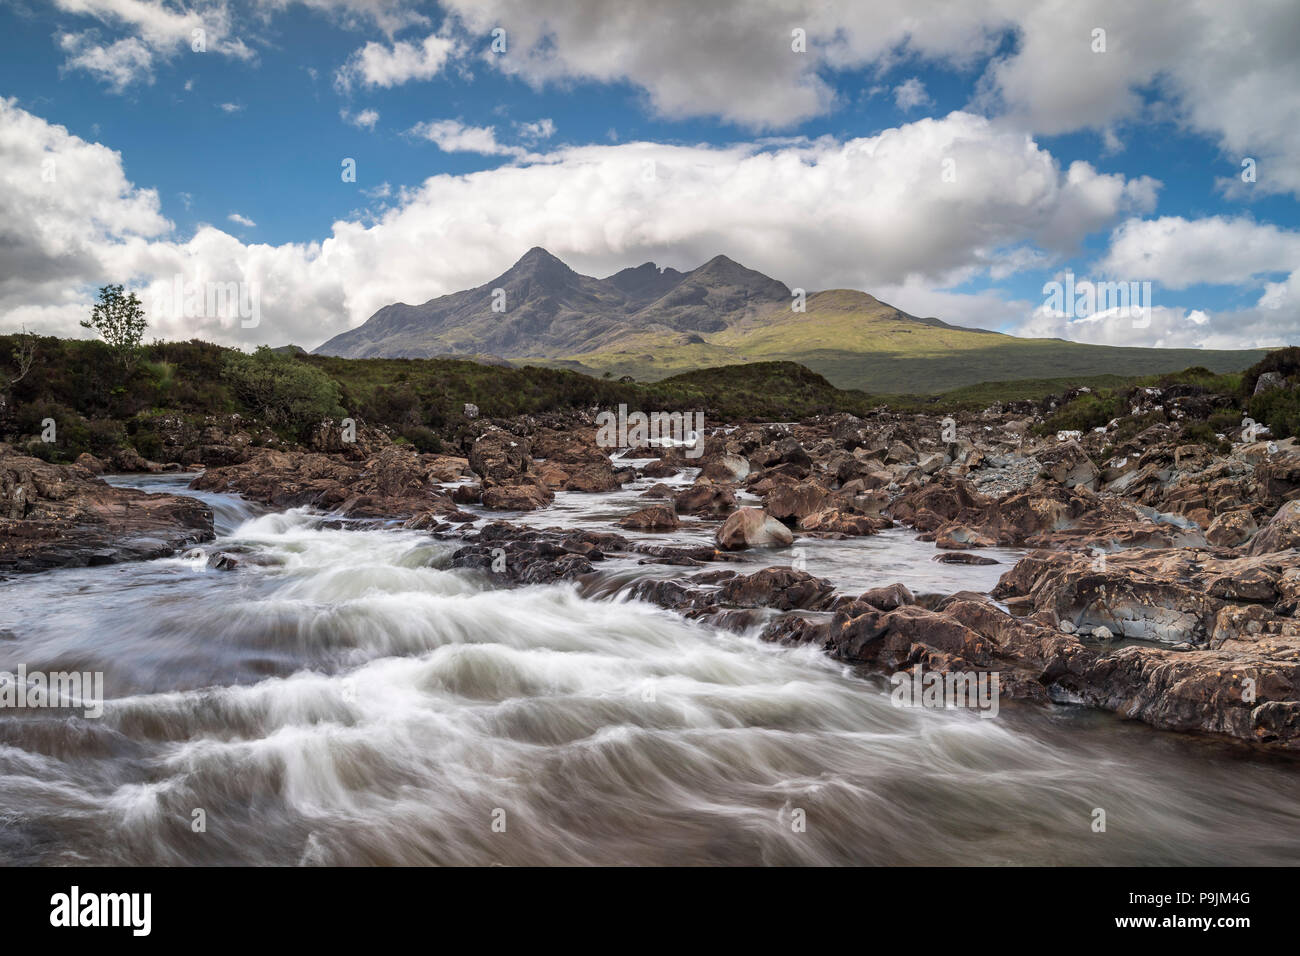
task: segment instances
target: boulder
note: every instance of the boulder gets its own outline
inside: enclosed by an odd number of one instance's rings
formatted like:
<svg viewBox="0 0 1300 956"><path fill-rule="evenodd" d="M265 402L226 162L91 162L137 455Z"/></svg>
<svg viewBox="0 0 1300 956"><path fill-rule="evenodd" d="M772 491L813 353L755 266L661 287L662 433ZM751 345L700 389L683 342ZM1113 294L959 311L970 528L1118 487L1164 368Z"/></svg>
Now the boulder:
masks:
<svg viewBox="0 0 1300 956"><path fill-rule="evenodd" d="M504 483L519 478L530 470L531 447L527 439L499 430L493 430L484 434L474 442L468 457L469 466L481 479Z"/></svg>
<svg viewBox="0 0 1300 956"><path fill-rule="evenodd" d="M655 505L637 511L619 520L618 525L629 530L652 531L662 531L673 530L680 526L680 522L672 507L668 505Z"/></svg>
<svg viewBox="0 0 1300 956"><path fill-rule="evenodd" d="M1300 500L1293 500L1282 505L1262 530L1255 535L1250 547L1250 553L1256 555L1300 547Z"/></svg>
<svg viewBox="0 0 1300 956"><path fill-rule="evenodd" d="M785 525L759 508L745 507L733 512L716 532L715 541L722 550L740 550L752 547L784 547L793 544L793 534Z"/></svg>
<svg viewBox="0 0 1300 956"><path fill-rule="evenodd" d="M612 491L621 487L621 483L610 462L606 458L598 462L592 462L578 466L563 486L565 490L591 493Z"/></svg>
<svg viewBox="0 0 1300 956"><path fill-rule="evenodd" d="M900 583L896 583L888 586L871 589L858 596L857 600L870 605L878 610L889 611L905 605L916 604L915 597L907 587Z"/></svg>
<svg viewBox="0 0 1300 956"><path fill-rule="evenodd" d="M735 494L729 489L717 485L705 483L697 483L677 493L674 499L674 505L678 513L700 515L712 515L721 516L729 513L736 508Z"/></svg>
<svg viewBox="0 0 1300 956"><path fill-rule="evenodd" d="M1206 542L1219 547L1236 547L1248 541L1258 530L1254 517L1248 509L1239 509L1222 513L1214 518L1205 532Z"/></svg>
<svg viewBox="0 0 1300 956"><path fill-rule="evenodd" d="M524 511L536 510L550 504L554 499L554 494L542 484L524 481L505 484L495 484L482 488L482 503L484 507L495 510Z"/></svg>
<svg viewBox="0 0 1300 956"><path fill-rule="evenodd" d="M796 485L781 484L774 487L767 495L764 502L765 510L772 516L781 520L797 520L822 509L826 502L829 493L826 488L814 482L802 482Z"/></svg>

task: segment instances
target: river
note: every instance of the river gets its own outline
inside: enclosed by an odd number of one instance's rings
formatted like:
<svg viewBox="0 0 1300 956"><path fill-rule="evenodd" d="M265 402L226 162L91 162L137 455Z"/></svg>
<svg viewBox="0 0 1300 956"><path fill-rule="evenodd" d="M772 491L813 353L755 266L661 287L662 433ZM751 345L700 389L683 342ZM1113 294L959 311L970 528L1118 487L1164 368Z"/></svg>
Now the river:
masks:
<svg viewBox="0 0 1300 956"><path fill-rule="evenodd" d="M64 710L0 711L0 861L14 864L1294 864L1300 859L1300 764L1235 745L1173 734L1079 707L1003 704L995 720L970 711L895 708L885 680L834 662L812 648L786 648L699 624L624 596L637 574L683 574L692 569L626 563L587 595L570 586L497 589L482 575L444 569L454 545L398 528L353 527L303 509L272 514L229 496L185 492L188 476L128 477L116 483L194 494L214 506L219 539L202 549L243 551L239 568L220 572L189 556L16 577L0 584L0 670L103 671L106 701L99 719ZM998 566L937 565L933 547L898 529L872 538L804 543L807 567L849 591L900 580L915 591L988 590L1016 554L993 551ZM643 484L611 495L560 495L554 509L521 517L535 524L610 528L606 519L644 505ZM671 541L703 542L707 526L688 522ZM756 553L746 563L789 563L790 555ZM1094 832L1095 809L1105 810L1106 832Z"/></svg>

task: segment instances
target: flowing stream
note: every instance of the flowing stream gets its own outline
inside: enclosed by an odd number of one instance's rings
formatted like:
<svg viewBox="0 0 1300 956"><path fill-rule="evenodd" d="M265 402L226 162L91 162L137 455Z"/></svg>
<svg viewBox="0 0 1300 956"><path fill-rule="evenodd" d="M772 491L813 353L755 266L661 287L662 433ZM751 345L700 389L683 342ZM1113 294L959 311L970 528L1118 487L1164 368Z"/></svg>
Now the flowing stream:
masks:
<svg viewBox="0 0 1300 956"><path fill-rule="evenodd" d="M455 545L397 529L356 529L302 509L272 514L228 496L196 494L216 509L219 539L202 550L239 550L241 566L222 572L189 557L46 573L0 581L0 671L103 671L106 703L99 719L65 709L0 711L0 863L47 864L1294 864L1300 860L1300 763L1228 744L1170 734L1083 708L1003 705L995 720L972 711L895 708L885 680L838 664L812 648L785 648L702 625L626 597L617 585L591 598L570 585L499 590L483 575L443 569ZM988 590L1016 555L989 551L1002 563L985 567L936 564L933 547L895 530L873 538L807 542L807 567L849 591L900 580L916 591ZM642 486L609 495L563 495L549 511L518 517L535 524L610 528L606 519L644 505ZM121 484L183 493L187 476L128 477ZM612 580L694 570L626 562ZM791 560L788 554L747 555L739 570ZM706 541L705 526L689 523L667 541ZM1092 831L1096 807L1106 811L1106 832Z"/></svg>

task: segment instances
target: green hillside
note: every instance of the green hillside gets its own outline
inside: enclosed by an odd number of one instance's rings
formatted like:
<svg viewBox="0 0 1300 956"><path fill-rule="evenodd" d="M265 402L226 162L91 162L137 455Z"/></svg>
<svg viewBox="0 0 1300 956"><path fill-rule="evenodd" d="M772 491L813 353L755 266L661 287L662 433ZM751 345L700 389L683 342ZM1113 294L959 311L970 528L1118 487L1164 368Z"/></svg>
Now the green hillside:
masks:
<svg viewBox="0 0 1300 956"><path fill-rule="evenodd" d="M1028 339L984 331L958 328L937 321L914 319L867 294L848 290L832 290L810 296L805 313L774 309L715 333L643 332L623 337L617 349L572 355L560 360L533 360L595 374L627 375L650 382L693 368L776 360L797 362L819 373L837 387L879 393L932 394L989 381L1068 378L1078 380L1107 375L1132 377L1173 371L1199 365L1216 372L1237 372L1263 359L1265 350L1225 351L1098 346L1053 339Z"/></svg>

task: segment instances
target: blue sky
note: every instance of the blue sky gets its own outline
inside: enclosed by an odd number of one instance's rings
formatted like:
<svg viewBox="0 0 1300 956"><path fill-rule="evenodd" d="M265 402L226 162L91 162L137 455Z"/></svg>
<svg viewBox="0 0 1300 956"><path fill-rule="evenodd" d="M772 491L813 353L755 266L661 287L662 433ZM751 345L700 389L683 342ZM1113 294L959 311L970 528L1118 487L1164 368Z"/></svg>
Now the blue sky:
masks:
<svg viewBox="0 0 1300 956"><path fill-rule="evenodd" d="M491 279L532 245L545 245L581 271L600 274L648 260L687 269L721 251L796 287L859 287L912 312L1000 330L1122 344L1253 346L1297 341L1300 78L1284 38L1300 29L1294 3L1180 4L1180 22L1121 3L1073 4L1067 17L1040 3L1001 0L959 17L941 4L717 3L705 18L690 2L643 3L614 17L590 2L343 0L20 0L0 9L0 142L10 254L0 260L0 325L72 335L88 288L119 280L147 292L174 279L245 282L258 287L266 321L248 330L232 315L166 316L154 324L159 334L240 343L295 341L311 347L391 301L418 301ZM1068 269L1081 278L1152 281L1156 322L1045 314L1042 286ZM52 185L32 172L49 157L64 174ZM1256 182L1241 182L1242 158L1255 159ZM343 159L356 160L357 182L340 180ZM940 164L955 157L954 181L940 181ZM491 50L495 28L505 30L506 51ZM805 30L805 50L794 51L793 29ZM654 188L632 181L648 167Z"/></svg>

